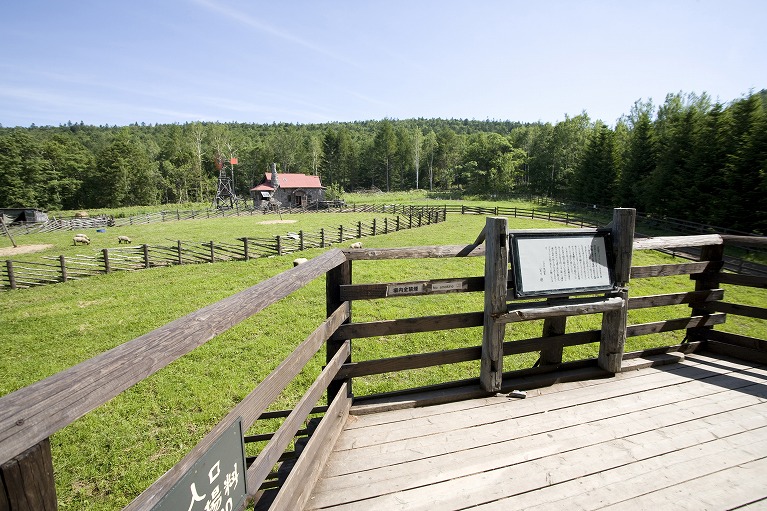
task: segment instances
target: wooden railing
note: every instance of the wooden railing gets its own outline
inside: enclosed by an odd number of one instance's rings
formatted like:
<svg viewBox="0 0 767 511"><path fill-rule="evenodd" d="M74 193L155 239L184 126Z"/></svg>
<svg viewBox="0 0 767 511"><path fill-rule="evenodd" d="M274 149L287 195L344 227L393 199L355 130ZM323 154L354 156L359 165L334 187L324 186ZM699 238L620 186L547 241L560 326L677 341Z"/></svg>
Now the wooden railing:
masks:
<svg viewBox="0 0 767 511"><path fill-rule="evenodd" d="M767 361L767 341L713 330L730 313L767 320L767 309L725 302L721 285L767 287L766 278L721 273L721 256L724 243L743 240L717 235L687 236L631 240L627 211L616 210L613 225L618 241L618 281L630 288L630 280L690 274L696 289L651 296L628 297L624 288L606 297L553 299L521 304L508 295L508 273L503 263L494 274L502 276L502 286L482 275L408 282L357 283L352 280L352 262L407 258L419 262L427 258L483 257L490 250L487 244L460 245L388 249L329 250L318 257L42 381L0 398L0 482L0 505L6 501L8 510L39 509L56 505L49 436L204 343L316 279L326 278L326 319L178 463L125 508L130 510L151 509L214 443L219 434L241 418L244 432L259 420L283 417L283 424L274 433L252 436L246 440L268 442L249 462L245 476L250 497L260 509L301 509L352 407L374 409L381 395L353 396L354 378L469 361L481 361L480 373L459 381L436 382L433 387L397 391L401 395L431 388L450 389L433 398L437 401L486 395L512 381L516 388L542 384L540 377L580 370L580 377L621 371L622 361L637 355L624 353L624 338L671 331L686 331L686 342L658 349L690 351L705 346L721 353ZM409 296L450 293L502 292L503 302L493 328L511 321L544 319L541 337L503 342L498 336L486 336L482 345L435 352L415 353L384 359L352 361L351 340L390 335L487 326L487 309L475 311L459 310L441 315L366 322L352 322L352 308L354 301L387 298L403 287ZM326 364L292 410L268 411L269 406L324 346ZM689 246L703 247L701 261L631 267L631 254L636 251ZM689 316L649 323L627 324L627 311L687 303L693 308ZM502 356L540 351L540 358L534 367L504 373ZM563 348L600 341L599 358L564 362ZM568 332L567 318L584 314L603 314L601 329ZM288 456L286 451L297 436L303 437L305 445ZM494 219L489 219L484 236L496 241L498 232L493 230ZM749 237L748 242L765 247L767 239ZM398 406L412 406L405 397Z"/></svg>

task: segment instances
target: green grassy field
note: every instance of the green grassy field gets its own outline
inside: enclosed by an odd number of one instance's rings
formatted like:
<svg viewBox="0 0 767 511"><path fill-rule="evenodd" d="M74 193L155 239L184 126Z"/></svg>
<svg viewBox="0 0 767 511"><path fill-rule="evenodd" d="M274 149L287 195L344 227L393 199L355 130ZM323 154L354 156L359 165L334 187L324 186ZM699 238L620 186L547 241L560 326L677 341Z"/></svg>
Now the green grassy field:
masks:
<svg viewBox="0 0 767 511"><path fill-rule="evenodd" d="M221 335L51 437L60 510L120 509L175 463L300 343L324 318L324 278L318 280ZM241 262L191 265L118 273L32 289L0 293L1 395L38 381L290 268L296 254ZM295 225L259 226L260 216L141 225L124 232L140 243L156 243L165 239L212 240L221 241L272 229L275 234L361 220L381 215L295 215ZM482 275L482 257L409 261L354 262L354 283L401 281ZM482 310L481 292L354 302L353 311L355 322ZM481 341L481 328L354 340L353 359L362 360L479 345ZM444 223L362 240L367 248L446 244L467 244L473 242L486 222L483 216L453 214ZM364 394L478 376L478 363L466 363L357 379L354 384L355 394ZM629 294L637 296L693 289L688 277L632 280ZM324 353L319 354L280 398L274 409L291 408L324 364ZM631 324L690 315L688 306L678 306L630 312ZM767 307L767 290L729 288L724 293L728 301ZM763 321L733 318L720 328L767 339ZM680 342L682 333L667 333L661 336L630 339L627 351ZM542 321L509 326L506 339L522 339L541 335ZM22 242L53 243L52 253L60 254L71 241L71 234L39 235ZM568 319L568 331L599 328L599 316ZM536 353L506 358L505 369L530 367L538 357ZM635 266L668 262L670 258L654 252L635 253ZM595 345L566 349L565 357L570 360L597 355ZM541 221L510 219L510 229L561 227ZM302 252L309 258L322 252L318 249ZM108 228L105 239L119 234ZM274 424L260 424L260 432Z"/></svg>

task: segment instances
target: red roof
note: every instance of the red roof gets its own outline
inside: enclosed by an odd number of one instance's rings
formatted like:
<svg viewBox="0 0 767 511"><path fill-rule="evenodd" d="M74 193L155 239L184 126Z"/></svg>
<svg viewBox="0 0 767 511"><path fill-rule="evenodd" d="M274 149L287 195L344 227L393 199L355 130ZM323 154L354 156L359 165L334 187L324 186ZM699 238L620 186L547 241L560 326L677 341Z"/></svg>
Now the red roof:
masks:
<svg viewBox="0 0 767 511"><path fill-rule="evenodd" d="M280 188L294 189L303 188L315 189L320 188L324 188L321 184L319 176L315 176L302 174L282 173L278 173L278 183ZM273 187L271 181L271 173L265 173L263 182L250 190L259 191L273 191Z"/></svg>

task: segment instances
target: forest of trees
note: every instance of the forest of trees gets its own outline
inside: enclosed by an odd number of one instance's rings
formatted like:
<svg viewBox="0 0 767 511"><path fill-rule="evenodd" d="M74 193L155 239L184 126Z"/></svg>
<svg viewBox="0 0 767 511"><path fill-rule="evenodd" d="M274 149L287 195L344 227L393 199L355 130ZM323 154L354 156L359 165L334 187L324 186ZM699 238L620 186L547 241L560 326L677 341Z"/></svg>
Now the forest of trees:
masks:
<svg viewBox="0 0 767 511"><path fill-rule="evenodd" d="M712 101L707 95L669 94L662 105L639 101L612 127L583 113L556 123L428 119L370 121L303 125L286 124L196 123L162 125L92 126L72 122L56 127L0 128L0 207L37 207L52 211L190 202L210 202L216 193L216 157L237 157L234 188L245 198L273 161L281 171L321 175L323 185L345 191L376 188L386 191L420 189L486 196L536 195L609 207L635 207L641 212L708 223L746 231L767 232L767 91L760 91L725 104Z"/></svg>

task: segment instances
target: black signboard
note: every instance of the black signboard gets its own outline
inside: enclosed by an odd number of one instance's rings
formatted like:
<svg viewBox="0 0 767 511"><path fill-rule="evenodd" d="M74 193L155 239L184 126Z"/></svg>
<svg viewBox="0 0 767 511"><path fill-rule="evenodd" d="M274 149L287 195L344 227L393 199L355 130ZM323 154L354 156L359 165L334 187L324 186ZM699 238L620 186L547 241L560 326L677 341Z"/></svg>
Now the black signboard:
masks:
<svg viewBox="0 0 767 511"><path fill-rule="evenodd" d="M615 283L611 240L609 231L597 231L591 232L575 231L571 233L559 231L555 233L539 232L510 233L510 258L513 276L515 297L520 298L542 296L561 296L593 293L615 290Z"/></svg>
<svg viewBox="0 0 767 511"><path fill-rule="evenodd" d="M247 495L245 480L245 454L243 441L242 420L238 419L218 437L210 448L174 486L152 510L157 511L230 511L243 509Z"/></svg>

